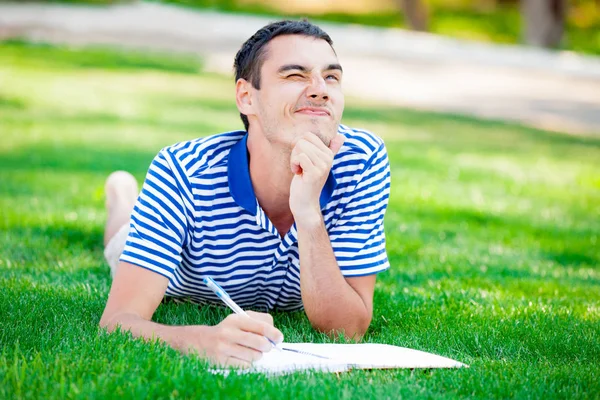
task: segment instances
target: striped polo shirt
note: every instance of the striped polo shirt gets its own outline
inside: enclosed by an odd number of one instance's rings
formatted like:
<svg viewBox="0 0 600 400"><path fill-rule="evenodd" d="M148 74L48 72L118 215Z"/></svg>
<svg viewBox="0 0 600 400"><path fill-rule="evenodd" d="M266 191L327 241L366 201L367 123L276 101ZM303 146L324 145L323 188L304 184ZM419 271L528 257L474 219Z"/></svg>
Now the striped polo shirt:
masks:
<svg viewBox="0 0 600 400"><path fill-rule="evenodd" d="M222 303L203 282L203 278L209 276L222 286L240 306L263 310L297 310L302 308L297 230L295 223L285 236L281 237L256 199L250 178L247 148L247 132L233 131L181 143L162 149L151 164L131 218L130 231L120 260L151 270L170 279L165 295L201 303ZM342 275L348 277L370 275L386 270L389 264L385 248L384 217L389 197L390 173L387 154L383 141L372 133L340 125L339 132L346 137L345 143L335 157L331 171L320 196L320 205L333 250Z"/></svg>

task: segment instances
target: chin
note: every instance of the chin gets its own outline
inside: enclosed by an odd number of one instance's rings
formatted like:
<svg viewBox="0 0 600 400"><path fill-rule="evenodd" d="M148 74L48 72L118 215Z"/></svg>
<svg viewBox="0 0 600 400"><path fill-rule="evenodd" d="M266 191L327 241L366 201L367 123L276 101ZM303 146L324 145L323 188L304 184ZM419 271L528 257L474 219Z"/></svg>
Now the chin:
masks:
<svg viewBox="0 0 600 400"><path fill-rule="evenodd" d="M326 146L328 146L337 133L337 124L333 126L330 124L312 124L305 130L314 134L321 139Z"/></svg>
<svg viewBox="0 0 600 400"><path fill-rule="evenodd" d="M315 133L324 144L325 144L328 148L332 139L329 135L324 135L320 133Z"/></svg>
<svg viewBox="0 0 600 400"><path fill-rule="evenodd" d="M334 127L330 126L327 127L323 129L321 129L316 132L314 132L323 142L326 146L329 146L331 141L336 135L338 130L338 126L337 123Z"/></svg>
<svg viewBox="0 0 600 400"><path fill-rule="evenodd" d="M332 124L330 120L329 122L310 120L312 121L298 121L289 128L292 133L290 137L291 141L294 142L296 138L310 132L314 134L328 147L332 139L336 136L338 129L338 123Z"/></svg>

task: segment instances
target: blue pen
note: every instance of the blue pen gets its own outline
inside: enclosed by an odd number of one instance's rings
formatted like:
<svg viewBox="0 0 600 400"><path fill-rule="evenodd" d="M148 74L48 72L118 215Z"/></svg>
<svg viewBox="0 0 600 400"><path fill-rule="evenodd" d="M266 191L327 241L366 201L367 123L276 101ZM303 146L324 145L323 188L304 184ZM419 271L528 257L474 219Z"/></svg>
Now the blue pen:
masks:
<svg viewBox="0 0 600 400"><path fill-rule="evenodd" d="M210 277L205 277L203 280L206 285L229 307L237 314L245 316L249 318L251 317L248 314L234 302L224 289L219 285ZM276 349L281 351L281 350L274 341L267 337L265 337L273 346Z"/></svg>

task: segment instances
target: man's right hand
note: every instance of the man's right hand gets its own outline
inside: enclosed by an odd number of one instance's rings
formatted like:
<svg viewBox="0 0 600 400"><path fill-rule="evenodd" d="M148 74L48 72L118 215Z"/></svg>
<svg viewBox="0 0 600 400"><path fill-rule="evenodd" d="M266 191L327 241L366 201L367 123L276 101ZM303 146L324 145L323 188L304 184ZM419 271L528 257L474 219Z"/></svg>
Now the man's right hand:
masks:
<svg viewBox="0 0 600 400"><path fill-rule="evenodd" d="M221 366L249 367L251 363L262 358L263 353L271 351L273 347L267 338L276 343L281 343L283 339L283 334L273 326L273 318L268 314L247 311L250 318L242 315L231 314L216 326L206 327L189 327L198 329L197 341L190 342L191 348L206 356L211 362Z"/></svg>
<svg viewBox="0 0 600 400"><path fill-rule="evenodd" d="M142 337L148 339L158 338L174 348L184 352L194 351L200 355L205 356L212 362L221 366L233 366L248 367L254 361L262 357L263 353L271 350L272 346L266 338L267 337L277 343L283 342L283 334L273 326L273 320L270 315L248 311L250 318L232 313L216 326L169 326L156 323L151 321L152 316L164 295L169 282L167 278L148 270L125 262L121 262L114 279L106 306L99 325L112 332L118 325L122 329L131 332L134 337Z"/></svg>

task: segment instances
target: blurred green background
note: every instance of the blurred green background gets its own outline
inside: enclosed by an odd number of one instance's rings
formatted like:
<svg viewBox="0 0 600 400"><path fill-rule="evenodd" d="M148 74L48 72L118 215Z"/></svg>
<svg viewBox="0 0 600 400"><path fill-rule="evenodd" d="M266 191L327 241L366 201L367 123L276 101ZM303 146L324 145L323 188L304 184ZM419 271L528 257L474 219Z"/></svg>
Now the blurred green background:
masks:
<svg viewBox="0 0 600 400"><path fill-rule="evenodd" d="M544 36L544 31L548 31L550 43L545 47L550 47L593 54L600 54L600 0L529 0L533 3L556 3L556 7L561 9L553 27L546 29L540 21L540 12L534 8L530 12L534 21L527 22L527 14L522 8L519 0L302 0L281 1L270 0L146 0L156 2L171 3L204 9L278 16L299 17L304 16L313 19L387 27L414 28L455 38L513 44L531 42L527 37L524 26L539 26L538 35ZM114 4L141 0L46 0L55 3ZM562 32L557 37L554 33L557 29Z"/></svg>

